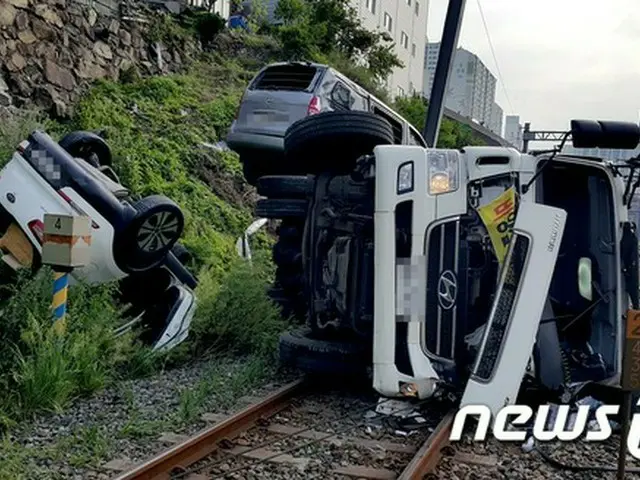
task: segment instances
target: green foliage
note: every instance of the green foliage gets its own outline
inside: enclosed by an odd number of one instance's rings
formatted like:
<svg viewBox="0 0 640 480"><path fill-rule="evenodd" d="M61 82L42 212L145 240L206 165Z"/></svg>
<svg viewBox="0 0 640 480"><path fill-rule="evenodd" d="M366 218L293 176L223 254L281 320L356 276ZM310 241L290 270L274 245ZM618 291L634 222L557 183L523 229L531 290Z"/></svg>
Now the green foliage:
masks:
<svg viewBox="0 0 640 480"><path fill-rule="evenodd" d="M441 124L438 136L437 148L448 148L459 149L465 146L485 145L485 142L478 138L470 127L447 118L443 118ZM410 97L399 97L395 100L394 109L399 113L416 128L421 132L424 127L428 105L428 102L420 96L412 96Z"/></svg>
<svg viewBox="0 0 640 480"><path fill-rule="evenodd" d="M40 112L31 110L20 110L5 115L9 118L4 118L4 114L0 113L0 168L4 167L11 158L17 147L22 141L26 139L31 132L37 129L43 129L48 122Z"/></svg>
<svg viewBox="0 0 640 480"><path fill-rule="evenodd" d="M106 81L99 83L77 106L73 129L107 128L115 159L114 166L123 183L138 195L163 194L177 202L186 214L186 228L183 242L194 254L197 269L205 264L219 273L228 268L234 242L250 222L251 213L247 205L241 204L238 196L235 204L211 191L211 181L226 181L245 189L237 156L231 153L209 154L202 143L212 143L224 137L225 131L233 120L242 90L241 84L234 84L232 79L227 78L227 92L217 95L215 89L207 88L211 79L203 76L210 72L217 73L215 68L199 65L191 75L150 78L124 85ZM218 173L216 180L203 174L213 170Z"/></svg>
<svg viewBox="0 0 640 480"><path fill-rule="evenodd" d="M274 354L278 336L288 325L281 317L278 308L264 295L271 278L271 265L264 259L259 256L253 260L253 265L240 260L233 262L231 270L219 281L215 272L205 271L200 275L199 298L199 306L192 325L192 332L195 350L200 353L207 352L230 351L234 353L269 355Z"/></svg>
<svg viewBox="0 0 640 480"><path fill-rule="evenodd" d="M281 21L281 25L273 28L273 32L283 44L283 57L289 60L312 60L331 64L367 89L375 91L382 90L385 81L395 68L404 66L394 52L392 40L386 33L369 30L363 27L355 9L351 5L350 0L284 0L279 2L275 12L276 17ZM351 64L355 65L351 72L347 72L345 66Z"/></svg>
<svg viewBox="0 0 640 480"><path fill-rule="evenodd" d="M135 347L130 337L115 338L111 333L119 321L118 311L112 300L112 287L80 285L71 288L68 309L68 330L62 338L52 330L50 306L52 291L52 272L47 268L43 268L32 278L21 276L15 286L15 292L5 304L3 310L3 323L0 359L2 363L0 405L7 419L16 418L43 410L59 410L76 396L85 395L103 387L115 377L119 367L125 366Z"/></svg>

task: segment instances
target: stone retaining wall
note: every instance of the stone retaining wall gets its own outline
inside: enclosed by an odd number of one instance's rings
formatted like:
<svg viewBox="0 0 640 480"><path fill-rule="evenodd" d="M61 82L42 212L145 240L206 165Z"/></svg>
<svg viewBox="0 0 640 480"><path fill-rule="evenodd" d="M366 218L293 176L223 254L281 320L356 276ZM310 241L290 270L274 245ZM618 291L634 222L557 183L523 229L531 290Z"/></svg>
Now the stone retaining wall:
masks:
<svg viewBox="0 0 640 480"><path fill-rule="evenodd" d="M197 51L196 43L184 41L176 48L161 48L162 61L158 61L156 45L146 40L146 32L157 14L146 12L144 17L121 16L118 0L0 0L0 106L41 107L60 117L69 116L71 106L81 92L93 81L100 78L118 79L121 72L135 67L142 75L178 71Z"/></svg>

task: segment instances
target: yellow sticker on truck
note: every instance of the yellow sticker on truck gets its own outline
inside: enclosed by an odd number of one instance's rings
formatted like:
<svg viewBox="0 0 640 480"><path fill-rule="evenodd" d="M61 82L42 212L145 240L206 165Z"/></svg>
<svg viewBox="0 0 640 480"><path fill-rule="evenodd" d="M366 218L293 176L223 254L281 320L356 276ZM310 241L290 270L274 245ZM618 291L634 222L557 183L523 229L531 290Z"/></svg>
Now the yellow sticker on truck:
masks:
<svg viewBox="0 0 640 480"><path fill-rule="evenodd" d="M512 186L495 199L486 205L476 208L487 230L493 245L499 264L503 263L513 232L516 215L516 190Z"/></svg>

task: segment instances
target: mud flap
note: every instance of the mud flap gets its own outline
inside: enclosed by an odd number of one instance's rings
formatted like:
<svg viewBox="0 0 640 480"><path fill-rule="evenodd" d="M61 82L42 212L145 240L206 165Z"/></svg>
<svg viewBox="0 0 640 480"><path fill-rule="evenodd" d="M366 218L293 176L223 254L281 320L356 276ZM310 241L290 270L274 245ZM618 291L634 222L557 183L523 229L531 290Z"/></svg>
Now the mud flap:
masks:
<svg viewBox="0 0 640 480"><path fill-rule="evenodd" d="M499 285L472 373L464 392L461 405L487 405L494 416L504 406L515 401L535 342L562 238L566 219L566 212L560 209L526 202L520 205L514 228L513 234L501 273Z"/></svg>

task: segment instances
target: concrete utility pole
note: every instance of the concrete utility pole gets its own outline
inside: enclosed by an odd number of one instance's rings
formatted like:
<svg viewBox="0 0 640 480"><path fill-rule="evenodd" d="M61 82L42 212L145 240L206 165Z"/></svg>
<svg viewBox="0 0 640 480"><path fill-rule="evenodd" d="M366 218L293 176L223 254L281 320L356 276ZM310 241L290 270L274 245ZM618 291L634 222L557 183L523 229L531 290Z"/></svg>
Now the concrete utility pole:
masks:
<svg viewBox="0 0 640 480"><path fill-rule="evenodd" d="M438 135L443 113L448 82L453 64L452 60L457 47L466 0L449 0L436 69L425 122L423 136L428 146L434 148L437 143Z"/></svg>

